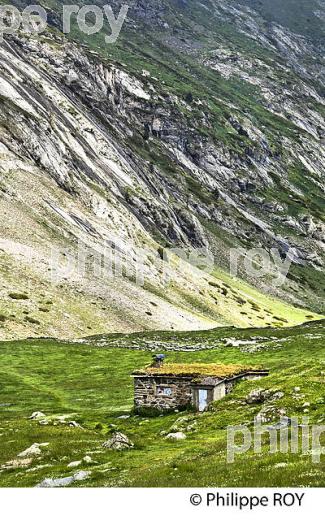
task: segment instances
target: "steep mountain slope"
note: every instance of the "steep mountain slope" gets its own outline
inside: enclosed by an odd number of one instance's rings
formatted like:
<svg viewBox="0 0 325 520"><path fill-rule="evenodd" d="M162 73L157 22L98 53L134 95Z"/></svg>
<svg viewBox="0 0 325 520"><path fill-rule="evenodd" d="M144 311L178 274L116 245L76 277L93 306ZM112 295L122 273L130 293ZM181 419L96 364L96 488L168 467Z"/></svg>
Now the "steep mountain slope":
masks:
<svg viewBox="0 0 325 520"><path fill-rule="evenodd" d="M280 297L298 291L301 303L315 304L315 291L319 296L314 307L318 309L324 299L324 277L313 270L323 266L324 242L324 151L323 147L324 123L324 101L322 96L324 80L324 40L318 39L317 43L276 24L267 22L253 11L236 7L233 2L214 1L203 4L194 1L164 2L157 0L149 4L138 1L131 2L130 18L116 44L112 46L102 46L102 35L87 40L102 55L120 60L138 77L149 72L159 96L139 114L143 139L137 134L131 144L133 150L157 165L157 157L164 175L172 173L174 180L173 190L179 191L178 184L182 183L182 200L208 230L210 245L217 234L218 263L229 269L229 245L250 247L261 244L268 249L274 245L284 255L290 246L295 249L294 261L297 265L304 264L308 268L291 270L292 279L303 283L286 287ZM233 233L239 238L239 243L234 244ZM304 10L296 15L304 20ZM116 13L121 2L114 2ZM224 253L225 237L229 244ZM268 282L262 288L270 290ZM190 175L193 179L188 182L188 168Z"/></svg>
<svg viewBox="0 0 325 520"><path fill-rule="evenodd" d="M60 3L51 3L53 28L40 36L19 34L5 39L0 52L1 215L2 333L4 337L38 334L74 336L94 332L164 328L190 329L211 327L222 324L255 325L296 323L317 317L323 309L324 283L324 110L321 44L264 19L261 14L224 2L147 2L134 1L117 44L104 46L101 34L88 38L74 27L72 38L88 45L92 51L65 40L60 33ZM283 257L289 250L293 264L284 286L276 286L272 276L253 278L240 264L239 274L258 289L313 311L300 311L262 295L219 269L229 270L230 249L237 247L277 248ZM214 256L216 267L211 276L164 252L162 247L204 248ZM118 277L108 274L103 262L111 263L112 259L125 271ZM136 283L140 263L144 282ZM112 2L116 11L122 2Z"/></svg>

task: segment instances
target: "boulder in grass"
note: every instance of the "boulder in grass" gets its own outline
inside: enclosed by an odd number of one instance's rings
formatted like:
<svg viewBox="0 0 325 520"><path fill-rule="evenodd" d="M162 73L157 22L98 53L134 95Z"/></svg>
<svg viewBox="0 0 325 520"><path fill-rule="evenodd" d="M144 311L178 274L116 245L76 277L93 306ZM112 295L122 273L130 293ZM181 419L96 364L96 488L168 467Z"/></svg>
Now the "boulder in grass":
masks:
<svg viewBox="0 0 325 520"><path fill-rule="evenodd" d="M67 466L68 468L72 468L80 466L82 463L82 461L80 460L78 461L74 461L70 462Z"/></svg>
<svg viewBox="0 0 325 520"><path fill-rule="evenodd" d="M29 457L31 458L17 459L12 460L0 466L1 471L2 470L8 470L13 469L24 468L32 464L33 460L33 458Z"/></svg>
<svg viewBox="0 0 325 520"><path fill-rule="evenodd" d="M74 480L73 476L69 476L71 477L66 477L54 479L50 478L45 479L40 483L35 487L42 488L65 487L69 485L74 482Z"/></svg>
<svg viewBox="0 0 325 520"><path fill-rule="evenodd" d="M174 441L184 440L186 439L186 435L182 432L177 432L173 433L169 433L166 437L167 439L176 440Z"/></svg>
<svg viewBox="0 0 325 520"><path fill-rule="evenodd" d="M50 478L45 479L35 487L42 488L48 488L65 487L73 483L73 482L85 480L89 478L92 472L88 471L80 471L71 476L54 479Z"/></svg>
<svg viewBox="0 0 325 520"><path fill-rule="evenodd" d="M249 404L257 404L264 403L266 399L270 398L271 393L269 390L261 389L255 389L250 392L246 398L246 403Z"/></svg>
<svg viewBox="0 0 325 520"><path fill-rule="evenodd" d="M82 481L88 479L91 474L91 471L83 471L83 470L74 474L73 479L74 477L74 481Z"/></svg>
<svg viewBox="0 0 325 520"><path fill-rule="evenodd" d="M120 432L115 432L111 438L103 443L103 447L110 449L119 451L122 450L129 449L134 447L134 445L125 434L123 434Z"/></svg>
<svg viewBox="0 0 325 520"><path fill-rule="evenodd" d="M42 419L44 420L41 420L37 423L42 426L46 426L50 424L50 422L46 419Z"/></svg>
<svg viewBox="0 0 325 520"><path fill-rule="evenodd" d="M29 418L30 420L34 420L39 419L46 417L44 413L39 411L34 411L36 412L33 412Z"/></svg>
<svg viewBox="0 0 325 520"><path fill-rule="evenodd" d="M41 447L45 447L49 445L49 443L35 443L22 452L17 455L17 457L22 458L26 458L35 456L39 456L42 454Z"/></svg>
<svg viewBox="0 0 325 520"><path fill-rule="evenodd" d="M280 399L281 399L285 396L284 392L279 391L277 392L276 392L272 395L271 400L274 401Z"/></svg>
<svg viewBox="0 0 325 520"><path fill-rule="evenodd" d="M83 428L78 422L74 421L70 421L68 424L69 427L78 428L83 429Z"/></svg>

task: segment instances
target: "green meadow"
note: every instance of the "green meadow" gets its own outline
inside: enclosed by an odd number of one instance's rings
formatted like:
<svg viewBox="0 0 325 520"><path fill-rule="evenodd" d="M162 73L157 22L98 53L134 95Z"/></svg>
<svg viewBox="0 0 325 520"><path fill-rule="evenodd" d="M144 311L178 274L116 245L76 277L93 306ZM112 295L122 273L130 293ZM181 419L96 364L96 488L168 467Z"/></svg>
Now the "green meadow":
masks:
<svg viewBox="0 0 325 520"><path fill-rule="evenodd" d="M69 476L80 470L90 471L88 479L72 484L76 486L98 487L137 486L176 486L325 486L325 457L321 456L320 463L313 463L311 447L309 453L269 453L268 434L263 437L262 453L256 455L251 448L246 454L237 455L233 464L226 463L227 425L245 425L252 429L254 418L261 411L267 418L267 425L277 424L281 415L301 418L308 415L311 424L325 425L325 321L320 321L293 328L241 329L223 328L202 332L167 333L149 332L140 334L96 336L77 343L48 340L30 340L0 343L0 486L34 487L45 478L57 478ZM150 363L153 352L166 351L166 362L238 363L262 365L270 370L270 375L260 380L240 382L226 398L212 404L206 413L184 412L155 417L136 416L133 412L133 390L131 372ZM117 452L105 448L101 445L116 430L126 434L134 444L134 449ZM17 455L35 443L47 443L39 454L23 464ZM246 397L253 389L270 389L270 398L261 403L247 404ZM166 439L166 433L183 431L187 437L179 442ZM27 418L35 411L44 412L46 425ZM73 461L82 461L77 469L67 466ZM76 421L81 427L68 426L70 421ZM92 462L82 460L88 455Z"/></svg>

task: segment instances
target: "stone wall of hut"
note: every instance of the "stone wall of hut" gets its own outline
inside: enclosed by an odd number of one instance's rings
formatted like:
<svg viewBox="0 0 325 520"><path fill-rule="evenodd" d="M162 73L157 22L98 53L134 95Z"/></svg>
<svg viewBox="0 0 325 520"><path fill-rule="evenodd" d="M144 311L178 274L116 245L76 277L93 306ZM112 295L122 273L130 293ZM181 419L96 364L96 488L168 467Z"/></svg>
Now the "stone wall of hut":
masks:
<svg viewBox="0 0 325 520"><path fill-rule="evenodd" d="M184 408L192 404L191 379L174 377L142 377L134 377L134 387L135 391L134 398L135 409L147 407L159 408L163 410L170 410L180 408Z"/></svg>

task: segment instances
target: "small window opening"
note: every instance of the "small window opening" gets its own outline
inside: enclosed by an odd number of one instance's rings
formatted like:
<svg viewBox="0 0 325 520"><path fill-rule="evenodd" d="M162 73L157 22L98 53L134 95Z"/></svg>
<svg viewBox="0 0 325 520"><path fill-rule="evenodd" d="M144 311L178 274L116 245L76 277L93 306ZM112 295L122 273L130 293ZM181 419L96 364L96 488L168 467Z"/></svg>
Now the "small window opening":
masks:
<svg viewBox="0 0 325 520"><path fill-rule="evenodd" d="M171 396L173 392L171 387L166 387L158 386L157 389L157 395L161 395L169 397Z"/></svg>

